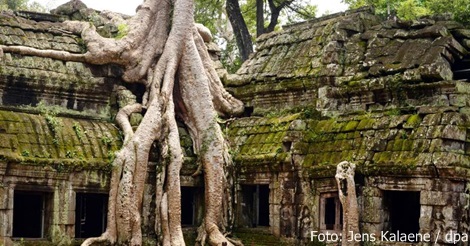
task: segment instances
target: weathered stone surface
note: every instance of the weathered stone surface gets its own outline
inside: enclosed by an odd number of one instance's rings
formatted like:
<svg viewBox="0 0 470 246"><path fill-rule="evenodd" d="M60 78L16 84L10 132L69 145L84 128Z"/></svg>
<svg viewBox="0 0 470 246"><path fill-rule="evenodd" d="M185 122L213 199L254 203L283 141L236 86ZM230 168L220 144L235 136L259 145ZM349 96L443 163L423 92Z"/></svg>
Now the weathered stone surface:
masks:
<svg viewBox="0 0 470 246"><path fill-rule="evenodd" d="M296 237L308 235L308 231L317 230L321 220L320 202L322 194L338 192L333 180L336 164L346 160L356 164L358 199L363 232L381 233L389 224L389 214L384 193L388 191L419 191L421 211L419 220L420 232L435 233L436 228L457 228L457 224L468 227L468 218L460 217L466 202L465 189L470 172L470 137L467 133L470 126L470 87L466 79L454 80L454 69L468 53L470 35L464 27L452 22L433 19L405 22L392 20L383 22L367 8L333 15L285 27L283 31L265 34L258 38L257 51L240 69L236 75L228 75L218 63L218 72L233 93L243 100L256 117L238 118L227 122L226 130L237 173L237 186L269 185L270 231L276 235ZM119 104L140 100L139 88L123 88L119 79L121 69L111 66L100 66L6 53L0 55L0 105L23 112L0 111L0 170L6 184L40 185L54 190L53 232L73 235L75 204L57 205L60 200L74 200L74 188L105 192L109 181L109 153L120 146L118 134L113 125L102 120L111 116ZM59 31L61 23L43 23L3 14L0 19L0 43L4 45L24 45L32 48L61 50L77 53L86 52L79 37ZM185 157L182 184L192 186L200 185L200 179L192 177L197 163L189 133L181 126L179 131ZM92 15L91 21L99 26L107 26L107 36L117 33L116 23L110 24L106 13L99 14L76 3L60 11L75 20ZM0 222L10 224L8 214L15 208L12 202L13 186L1 187L0 192ZM57 105L70 110L53 117L38 114L38 105ZM158 156L152 152L147 183L155 185L155 171L158 167ZM0 237L11 237L11 227L0 227ZM213 61L217 61L219 49L208 44ZM151 232L153 218L145 218L146 228ZM150 200L153 186L149 186L145 199ZM151 207L144 207L145 215L151 214ZM280 211L287 211L290 216L287 220ZM61 121L61 127L54 127L56 119ZM297 226L301 231L286 230ZM83 114L86 109L94 114ZM138 96L129 96L131 91ZM18 107L30 104L29 108Z"/></svg>
<svg viewBox="0 0 470 246"><path fill-rule="evenodd" d="M0 111L0 137L2 140L0 146L0 155L2 159L26 164L49 165L58 171L90 169L100 169L109 170L110 158L113 158L114 152L121 146L121 141L118 132L114 126L106 122L74 119L56 116L47 116L5 111Z"/></svg>
<svg viewBox="0 0 470 246"><path fill-rule="evenodd" d="M414 106L423 106L432 104L441 107L449 106L462 107L468 106L465 98L454 95L445 88L461 91L464 86L459 82L453 81L453 63L460 61L467 53L465 41L467 30L449 21L438 21L431 19L425 19L412 22L393 21L381 22L366 9L351 12L346 15L335 15L291 26L282 31L265 35L258 39L257 51L249 60L245 62L237 73L236 79L228 79L227 84L232 92L254 109L256 115L274 108L280 110L306 105L308 100L326 116L330 116L333 111L337 114L347 114L351 112L371 108L381 109L386 105L394 104L400 107L406 104ZM279 104L275 99L287 97L294 98ZM297 96L299 89L312 97ZM262 88L275 88L282 85L282 90L263 90ZM449 81L450 85L445 85L439 81ZM406 84L415 84L420 86L410 87ZM370 92L373 96L363 97ZM293 83L294 79L300 83Z"/></svg>

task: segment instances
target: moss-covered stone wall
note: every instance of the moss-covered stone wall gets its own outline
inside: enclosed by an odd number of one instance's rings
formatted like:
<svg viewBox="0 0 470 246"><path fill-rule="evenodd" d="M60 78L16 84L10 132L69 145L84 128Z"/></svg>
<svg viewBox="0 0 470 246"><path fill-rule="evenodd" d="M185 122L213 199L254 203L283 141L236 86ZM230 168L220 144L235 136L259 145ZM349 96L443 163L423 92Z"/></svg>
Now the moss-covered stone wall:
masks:
<svg viewBox="0 0 470 246"><path fill-rule="evenodd" d="M225 83L235 96L243 100L247 106L253 107L253 115L265 115L272 111L285 110L301 107L314 108L326 116L331 116L359 111L382 110L396 107L445 106L453 106L468 109L468 104L457 95L449 92L447 88L456 88L454 78L460 78L454 71L464 69L461 63L468 54L470 39L469 30L461 24L441 18L425 19L415 21L383 20L373 14L370 9L364 8L324 17L285 27L280 31L263 35L257 39L257 50L251 58L244 63L236 75L228 77Z"/></svg>
<svg viewBox="0 0 470 246"><path fill-rule="evenodd" d="M49 166L58 171L76 171L86 169L99 169L110 170L110 163L114 157L114 152L120 148L121 144L121 139L120 134L114 125L107 122L68 118L59 116L46 115L7 111L0 111L0 154L0 160L4 162L24 163L30 165Z"/></svg>
<svg viewBox="0 0 470 246"><path fill-rule="evenodd" d="M47 58L8 53L3 53L0 62L0 107L36 106L40 101L48 105L57 105L69 110L96 117L111 118L112 106L116 103L112 92L116 90L115 87L120 84L120 68L113 66L95 66L79 62L63 61ZM45 22L39 22L21 17L8 12L1 12L0 17L0 45L13 46L24 46L39 49L48 50L65 51L78 54L86 52L86 48L80 37L61 29L61 23Z"/></svg>

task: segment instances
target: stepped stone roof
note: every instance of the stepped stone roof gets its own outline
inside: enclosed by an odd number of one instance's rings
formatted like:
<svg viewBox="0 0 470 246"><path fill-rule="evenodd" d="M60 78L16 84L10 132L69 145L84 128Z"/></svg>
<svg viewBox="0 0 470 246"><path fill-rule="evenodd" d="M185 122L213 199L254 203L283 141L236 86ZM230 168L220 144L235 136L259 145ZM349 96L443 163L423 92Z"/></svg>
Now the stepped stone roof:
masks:
<svg viewBox="0 0 470 246"><path fill-rule="evenodd" d="M257 50L250 59L245 62L235 76L229 76L225 83L233 93L254 109L254 113L262 115L272 110L300 107L312 107L329 115L347 113L360 110L381 109L398 104L401 99L413 106L428 105L435 95L425 95L430 101L418 101L423 91L440 90L439 82L454 80L454 65L467 56L470 45L470 31L460 24L452 21L437 19L426 19L415 21L383 21L372 13L370 9L365 8L325 17L286 27L282 31L265 34L258 38L256 45ZM408 94L400 93L400 89L406 90Z"/></svg>
<svg viewBox="0 0 470 246"><path fill-rule="evenodd" d="M70 171L75 171L83 169L95 169L110 170L110 162L114 155L114 151L118 150L121 144L121 140L118 131L114 125L107 122L55 116L45 116L38 114L8 111L0 110L0 160L31 164L42 166L50 166L59 171L69 170Z"/></svg>
<svg viewBox="0 0 470 246"><path fill-rule="evenodd" d="M47 58L8 53L5 52L0 60L0 87L1 105L10 106L35 105L42 101L49 105L61 105L65 108L81 112L85 111L96 116L109 117L111 108L111 93L120 82L120 69L114 66L94 66L86 63L63 61ZM0 45L15 46L20 45L33 48L66 51L73 53L84 53L86 49L81 38L63 30L60 22L37 21L28 19L6 12L0 12Z"/></svg>
<svg viewBox="0 0 470 246"><path fill-rule="evenodd" d="M108 170L115 151L119 149L121 142L118 129L110 122L113 108L117 103L117 86L121 84L119 67L113 66L98 66L77 62L67 62L53 59L5 52L0 59L0 140L0 162L8 162L51 167L57 171L88 169L89 170ZM80 37L63 30L61 21L67 18L62 16L23 12L13 13L8 11L0 13L0 45L15 46L20 45L33 48L47 50L67 51L73 53L83 53L87 50ZM59 115L52 114L49 110L59 111Z"/></svg>
<svg viewBox="0 0 470 246"><path fill-rule="evenodd" d="M470 104L470 85L465 71L470 68L467 51L470 47L470 30L455 22L437 18L410 22L396 21L383 21L368 9L360 9L320 18L286 27L281 31L263 35L258 40L256 53L244 63L236 75L225 76L225 83L234 94L252 108L254 116L232 120L227 126L227 135L232 147L234 159L242 173L281 170L302 169L305 174L314 177L330 177L334 172L334 165L343 160L355 161L363 174L442 176L466 179L469 165L468 139ZM32 163L51 163L59 169L61 165L97 163L96 167L105 167L108 162L108 152L119 147L118 130L104 119L109 119L117 103L120 69L113 66L101 66L5 53L0 62L0 90L1 96L0 127L1 143L0 153L3 159ZM3 13L0 17L0 43L4 45L24 45L35 48L65 50L78 53L84 52L80 37L61 31L59 22L38 22ZM28 111L16 112L26 105L36 106L40 101L48 105L59 105L78 114L60 117L64 126L54 129L48 121L47 116ZM189 176L195 168L195 157L187 133L180 129L187 167L182 172ZM86 133L81 140L77 135L78 126Z"/></svg>
<svg viewBox="0 0 470 246"><path fill-rule="evenodd" d="M281 31L262 35L256 42L257 51L242 66L235 76L228 76L225 83L235 96L242 99L258 118L239 119L229 127L236 155L235 159L241 166L242 173L259 172L256 168L265 165L281 169L294 168L311 177L333 177L337 163L345 160L356 162L359 172L365 175L429 176L434 177L467 178L470 164L467 133L470 129L469 121L470 93L470 63L468 59L470 44L470 31L460 24L446 19L434 18L407 22L398 20L383 21L367 8L337 14L286 27ZM279 119L290 119L282 121L282 127L277 127ZM294 166L282 166L291 160Z"/></svg>

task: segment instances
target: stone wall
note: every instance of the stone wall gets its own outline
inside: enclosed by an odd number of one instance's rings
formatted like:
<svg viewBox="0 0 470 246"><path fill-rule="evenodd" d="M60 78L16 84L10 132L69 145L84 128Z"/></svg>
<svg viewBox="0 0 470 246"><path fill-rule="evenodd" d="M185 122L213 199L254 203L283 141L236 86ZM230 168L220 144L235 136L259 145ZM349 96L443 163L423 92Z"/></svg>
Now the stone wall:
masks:
<svg viewBox="0 0 470 246"><path fill-rule="evenodd" d="M1 175L0 200L0 240L3 245L12 245L11 239L13 235L13 223L14 195L15 191L27 191L45 195L45 201L47 208L44 214L45 223L43 228L45 237L50 240L52 245L70 245L75 235L76 211L76 201L75 197L77 192L83 192L107 194L109 187L109 172L97 170L86 170L78 172L59 172L50 167L24 165L10 162L0 161L0 168Z"/></svg>
<svg viewBox="0 0 470 246"><path fill-rule="evenodd" d="M286 27L281 31L263 35L258 39L257 50L235 75L227 75L218 63L218 72L231 91L246 103L248 116L252 110L253 116L228 121L225 128L237 170L236 189L237 227L253 227L243 214L247 207L244 198L248 189L258 202L248 206L265 209L269 216L266 226L272 234L299 243L308 243L311 230L336 230L341 227L337 202L337 187L333 179L336 164L345 160L356 163L362 233L375 233L392 228L394 198L419 195L418 201L411 200L420 212L418 220L419 232L433 234L455 230L468 233L467 183L469 166L469 123L470 87L463 71L466 67L470 36L469 31L457 23L442 19L427 19L411 22L383 21L366 8L332 15ZM110 153L120 147L119 133L109 120L120 105L139 100L142 88L125 86L119 78L121 70L113 66L101 66L5 53L0 61L0 139L0 166L3 187L0 191L0 235L8 244L12 235L13 200L15 191L35 190L49 197L51 216L48 223L49 235L54 244L69 243L75 232L75 197L78 192L107 193ZM79 37L62 31L59 23L28 20L4 12L0 17L0 44L5 45L20 45L81 53L85 51ZM156 238L153 231L155 206L153 200L158 174L159 156L151 152L145 196L143 233L148 238ZM184 127L180 126L180 134L186 158L182 172L182 185L188 187L202 187L202 177L191 177L197 167L191 141ZM62 10L68 15L80 19L89 11L72 9ZM209 44L213 59L217 61L217 48ZM253 193L254 188L270 194ZM258 211L258 219L266 215ZM93 21L101 22L104 15ZM138 95L130 96L129 90Z"/></svg>
<svg viewBox="0 0 470 246"><path fill-rule="evenodd" d="M58 105L66 109L104 118L111 118L111 109L116 100L110 92L115 91L120 82L120 68L113 66L95 66L78 62L67 62L46 58L27 56L17 54L5 53L0 60L0 107L36 106L40 101L47 105ZM60 23L40 22L23 18L3 12L0 19L0 44L11 46L20 45L33 48L66 51L73 53L84 53L86 49L81 39L77 36L61 30Z"/></svg>
<svg viewBox="0 0 470 246"><path fill-rule="evenodd" d="M116 126L109 122L116 110L118 102L126 100L120 77L121 69L114 66L98 66L77 62L66 62L52 59L8 53L2 53L0 60L0 158L1 185L0 192L0 236L2 245L12 245L14 212L14 201L16 192L21 192L27 197L40 197L44 205L42 231L38 237L49 241L50 245L70 245L78 230L76 213L78 209L76 194L102 194L106 196L108 192L111 164L114 154L121 146L121 136ZM0 44L10 46L21 45L34 48L82 53L86 51L81 39L77 36L62 30L60 21L57 16L22 13L1 12L0 17ZM31 210L40 209L31 204ZM38 22L36 18L48 20Z"/></svg>
<svg viewBox="0 0 470 246"><path fill-rule="evenodd" d="M289 235L281 233L287 229L282 223L283 214L273 212L270 227L272 233L285 237L296 238L298 243L309 243L311 230L340 232L337 188L334 178L337 163L345 160L356 163L356 182L360 207L360 224L362 233L379 235L394 228L400 223L393 215L397 200L402 199L410 202L410 224L416 225L415 231L435 237L439 234L438 245L448 244L444 237L448 232L468 233L468 210L466 198L469 166L468 136L469 76L465 72L470 66L467 61L470 35L463 25L442 18L426 19L408 22L397 20L383 21L366 8L325 17L286 27L281 31L263 35L257 41L257 52L243 64L237 74L228 76L225 83L236 96L242 99L253 113L251 117L235 120L228 128L241 183L262 184L266 182L262 177L269 177L270 197L270 211L282 210L282 196L289 196L284 186L293 187L292 202L287 205L294 220L293 234ZM327 222L328 217L338 219L333 223ZM337 213L327 215L326 209Z"/></svg>
<svg viewBox="0 0 470 246"><path fill-rule="evenodd" d="M269 111L305 107L312 108L327 116L346 114L356 111L384 110L396 107L446 106L457 107L462 110L468 110L466 101L453 90L457 82L453 81L455 68L467 54L470 35L463 25L450 21L438 19L427 19L410 22L400 21L382 21L367 9L360 9L317 19L286 27L281 31L263 35L257 41L257 52L243 64L236 76L229 76L225 83L232 92L254 110L254 115L265 115Z"/></svg>

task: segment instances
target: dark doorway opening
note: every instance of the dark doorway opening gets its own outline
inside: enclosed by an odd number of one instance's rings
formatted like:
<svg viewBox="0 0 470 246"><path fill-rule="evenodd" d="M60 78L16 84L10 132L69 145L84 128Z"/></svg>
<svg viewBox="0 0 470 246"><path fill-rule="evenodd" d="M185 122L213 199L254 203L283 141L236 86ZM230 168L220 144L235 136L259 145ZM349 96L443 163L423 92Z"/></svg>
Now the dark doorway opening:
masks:
<svg viewBox="0 0 470 246"><path fill-rule="evenodd" d="M181 187L181 222L182 226L191 226L195 225L195 213L196 208L195 206L196 192L195 188L191 187Z"/></svg>
<svg viewBox="0 0 470 246"><path fill-rule="evenodd" d="M106 227L107 219L107 209L108 195L106 194L80 193L76 193L76 200L75 223L75 238L84 238L100 236L104 231Z"/></svg>
<svg viewBox="0 0 470 246"><path fill-rule="evenodd" d="M267 185L258 185L258 191L257 189L258 197L258 221L257 225L260 226L269 226L269 186Z"/></svg>
<svg viewBox="0 0 470 246"><path fill-rule="evenodd" d="M249 226L253 227L260 226L269 226L269 219L270 215L269 210L269 185L242 185L243 202L244 206L243 211L244 217L251 222Z"/></svg>
<svg viewBox="0 0 470 246"><path fill-rule="evenodd" d="M320 201L320 230L333 230L338 231L342 230L343 219L342 208L337 192L332 193L325 193L321 194Z"/></svg>
<svg viewBox="0 0 470 246"><path fill-rule="evenodd" d="M13 237L18 238L43 238L46 230L45 226L47 221L46 214L47 205L46 202L47 194L39 192L14 191L13 226Z"/></svg>
<svg viewBox="0 0 470 246"><path fill-rule="evenodd" d="M388 225L386 229L391 232L395 232L400 231L400 233L411 234L419 233L420 204L420 192L410 191L385 191L384 194L385 207L388 211L389 217Z"/></svg>
<svg viewBox="0 0 470 246"><path fill-rule="evenodd" d="M334 228L336 221L336 206L335 197L325 198L325 225L327 230L334 230Z"/></svg>

